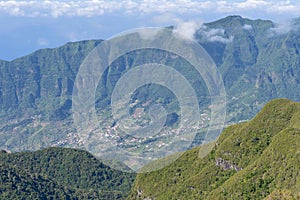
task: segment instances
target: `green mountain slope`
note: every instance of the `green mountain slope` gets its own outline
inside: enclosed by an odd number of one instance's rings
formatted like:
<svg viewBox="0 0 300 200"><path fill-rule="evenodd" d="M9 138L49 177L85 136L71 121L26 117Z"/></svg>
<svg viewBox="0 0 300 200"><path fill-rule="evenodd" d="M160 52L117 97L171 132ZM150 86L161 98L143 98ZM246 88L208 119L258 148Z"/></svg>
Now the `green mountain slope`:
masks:
<svg viewBox="0 0 300 200"><path fill-rule="evenodd" d="M300 103L293 102L285 99L279 99L269 102L251 121L227 127L223 132L215 144L212 151L203 159L199 155L200 146L186 152L176 161L163 169L147 173L139 174L136 180L129 199L142 199L146 198L155 199L264 199L276 199L286 198L295 199L299 198L300 192L300 153Z"/></svg>
<svg viewBox="0 0 300 200"><path fill-rule="evenodd" d="M64 199L73 198L86 199L90 198L97 199L124 199L129 192L135 176L134 174L117 171L108 167L89 153L81 150L57 148L50 148L34 152L8 153L4 152L0 153L1 167L1 193L2 197L11 196L12 199L21 198L22 195L28 199L34 198L39 199Z"/></svg>
<svg viewBox="0 0 300 200"><path fill-rule="evenodd" d="M84 59L101 40L72 42L57 48L39 50L29 55L9 62L0 60L0 148L14 151L37 150L44 147L53 146L84 148L80 135L76 132L71 114L73 85L79 68ZM202 28L197 31L196 38L214 60L222 75L227 94L227 123L232 123L251 118L270 100L276 98L288 98L296 101L300 100L300 78L299 61L300 43L299 20L294 20L293 29L284 31L280 31L273 22L266 20L252 20L243 18L239 16L230 16L214 22L204 24ZM96 93L95 105L97 112L101 117L102 131L109 131L106 127L114 128L118 126L111 117L110 96L119 78L132 68L139 65L155 61L175 68L189 80L197 93L199 102L203 112L209 117L210 111L209 106L210 100L207 89L202 79L186 61L161 50L143 50L131 52L117 59L105 73L99 83ZM150 106L156 103L162 103L168 112L168 128L177 126L180 116L180 106L173 93L164 87L153 84L140 87L133 96L130 111L132 115L139 113L142 108L142 114L147 113ZM120 137L119 141L124 142L123 148L137 144L126 144L132 138ZM149 123L149 115L136 121L141 125ZM195 138L195 145L201 144L201 134ZM143 151L143 145L138 151ZM207 125L207 120L202 122ZM118 132L117 134L126 135Z"/></svg>
<svg viewBox="0 0 300 200"><path fill-rule="evenodd" d="M299 94L292 91L299 91L299 59L300 43L299 20L295 19L292 23L292 29L285 29L280 31L276 25L272 22L267 20L251 20L243 18L239 16L231 16L214 22L206 24L207 28L199 32L197 36L204 47L212 57L221 71L229 101L228 108L229 120L237 122L242 119L250 119L262 108L265 103L275 98L286 98L294 100L299 100ZM211 36L206 36L215 32L219 33ZM218 36L219 40L214 41ZM224 39L220 42L220 37Z"/></svg>
<svg viewBox="0 0 300 200"><path fill-rule="evenodd" d="M45 117L55 118L58 117L62 118L66 116L55 116L55 110L66 103L66 100L72 95L73 83L79 67L85 57L94 47L98 45L101 41L90 41L85 41L70 43L58 48L52 49L45 49L39 50L27 56L8 62L0 63L1 90L0 95L1 102L0 107L1 114L4 111L7 115L23 116L26 111L29 115L34 111L38 111Z"/></svg>
<svg viewBox="0 0 300 200"><path fill-rule="evenodd" d="M8 165L4 165L1 162L0 167L0 172L1 174L0 178L1 182L0 187L0 198L3 199L45 199L70 199L72 196L72 192L58 184L41 176L37 174L32 174L18 168Z"/></svg>
<svg viewBox="0 0 300 200"><path fill-rule="evenodd" d="M73 133L74 129L70 125L70 120L65 120L71 115L73 83L80 65L90 51L102 41L85 41L70 43L58 48L52 49L45 49L39 50L27 56L8 62L0 62L0 132L2 133L0 137L0 145L2 148L19 151L24 150L36 150L46 146L51 146L55 143L64 143L68 134Z"/></svg>

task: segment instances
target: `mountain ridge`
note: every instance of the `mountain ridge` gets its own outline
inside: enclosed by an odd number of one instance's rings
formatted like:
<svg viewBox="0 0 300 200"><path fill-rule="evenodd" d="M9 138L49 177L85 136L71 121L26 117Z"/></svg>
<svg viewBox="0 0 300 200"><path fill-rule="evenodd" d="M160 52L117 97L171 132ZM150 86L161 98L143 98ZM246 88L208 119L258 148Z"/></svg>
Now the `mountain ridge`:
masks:
<svg viewBox="0 0 300 200"><path fill-rule="evenodd" d="M277 99L270 102L250 121L235 125L230 126L224 130L216 142L211 152L204 158L199 157L200 146L186 152L177 161L162 169L152 172L138 174L135 184L128 199L196 199L261 199L270 197L283 191L281 197L287 194L293 199L300 198L300 180L298 175L300 172L298 167L300 164L299 154L300 138L300 131L299 127L300 121L300 104L286 99Z"/></svg>
<svg viewBox="0 0 300 200"><path fill-rule="evenodd" d="M93 198L98 199L125 199L133 181L135 174L122 172L112 169L96 158L91 154L82 150L66 148L51 147L33 152L8 153L3 151L0 154L1 161L0 166L0 173L3 173L2 180L0 185L1 191L0 197L14 199L22 197L25 199L85 199ZM11 178L12 174L17 178Z"/></svg>
<svg viewBox="0 0 300 200"><path fill-rule="evenodd" d="M72 94L74 82L79 68L83 60L93 48L103 40L92 40L90 41L72 42L57 48L38 50L27 56L22 57L9 62L0 62L0 147L14 151L35 150L49 146L82 147L72 121ZM276 98L288 98L294 100L300 100L300 94L296 91L300 90L300 73L299 66L300 38L297 30L286 33L271 34L276 27L274 23L268 20L254 20L243 18L239 16L231 16L205 24L202 28L197 31L196 38L213 59L222 75L227 95L228 102L226 123L228 124L250 119L270 100ZM117 78L141 61L143 57L150 55L150 59L157 58L150 53L139 52L129 55L117 61L117 65L121 65L123 69L113 68L105 74L98 90L101 97L95 101L97 106L106 108L110 102L110 96ZM187 65L180 68L189 78L193 76L193 71L188 70ZM167 54L159 52L162 62L169 62ZM152 93L167 94L166 90L152 89ZM202 90L198 83L197 88L201 92L205 91L205 83ZM197 140L197 145L201 143L201 134ZM145 90L135 96L140 96L144 95ZM171 60L171 64L176 64L177 60ZM165 102L170 102L168 95Z"/></svg>

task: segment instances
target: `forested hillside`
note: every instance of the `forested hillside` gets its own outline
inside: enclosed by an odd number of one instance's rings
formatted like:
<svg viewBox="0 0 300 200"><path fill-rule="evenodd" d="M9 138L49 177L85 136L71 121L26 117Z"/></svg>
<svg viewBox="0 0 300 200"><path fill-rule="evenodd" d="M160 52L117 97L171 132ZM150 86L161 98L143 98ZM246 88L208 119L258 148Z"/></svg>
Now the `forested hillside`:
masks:
<svg viewBox="0 0 300 200"><path fill-rule="evenodd" d="M0 180L0 199L92 199L125 199L129 192L136 174L122 172L112 169L104 164L99 160L89 153L85 151L73 149L55 148L53 147L33 152L8 153L5 151L0 152Z"/></svg>

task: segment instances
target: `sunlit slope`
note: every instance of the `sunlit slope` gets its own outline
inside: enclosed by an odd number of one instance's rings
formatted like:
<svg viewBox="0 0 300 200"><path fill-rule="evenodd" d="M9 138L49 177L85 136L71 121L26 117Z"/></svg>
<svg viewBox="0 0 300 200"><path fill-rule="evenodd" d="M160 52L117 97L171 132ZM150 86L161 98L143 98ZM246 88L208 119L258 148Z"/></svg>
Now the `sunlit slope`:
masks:
<svg viewBox="0 0 300 200"><path fill-rule="evenodd" d="M295 199L300 191L300 131L299 127L300 123L300 104L286 99L277 99L268 103L251 121L227 127L216 142L212 152L203 158L199 158L199 151L200 147L195 148L186 152L179 159L168 166L160 170L138 175L131 193L129 199L142 199L148 197L152 199L256 199L271 198L282 195L289 195Z"/></svg>

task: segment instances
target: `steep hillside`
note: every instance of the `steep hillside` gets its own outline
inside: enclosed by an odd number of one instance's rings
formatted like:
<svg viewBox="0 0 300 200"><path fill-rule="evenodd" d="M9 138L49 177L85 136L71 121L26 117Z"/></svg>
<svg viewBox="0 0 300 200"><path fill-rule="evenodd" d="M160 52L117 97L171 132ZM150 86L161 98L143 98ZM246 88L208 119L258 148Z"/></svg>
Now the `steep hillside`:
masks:
<svg viewBox="0 0 300 200"><path fill-rule="evenodd" d="M49 199L53 198L58 199L67 199L68 196L73 198L77 197L81 199L93 198L98 199L124 199L130 190L135 174L120 172L110 168L94 157L89 153L81 150L57 148L50 148L34 152L9 153L3 152L0 153L2 179L1 184L1 197L8 196L20 198L22 195L28 199L33 198L40 199L43 197Z"/></svg>
<svg viewBox="0 0 300 200"><path fill-rule="evenodd" d="M262 107L267 102L275 98L287 98L298 101L300 98L299 94L292 91L299 91L299 79L300 73L299 68L300 62L299 58L300 44L299 20L295 19L291 24L292 28L282 30L273 22L266 20L251 20L243 18L239 16L231 16L214 22L206 24L206 28L199 30L197 36L201 43L212 57L220 70L224 81L229 102L228 107L229 120L237 122L242 119L249 119L255 115Z"/></svg>
<svg viewBox="0 0 300 200"><path fill-rule="evenodd" d="M46 146L57 145L63 143L71 132L75 132L67 118L71 115L73 83L80 65L90 51L102 41L85 41L70 43L58 48L52 49L45 49L39 50L27 56L8 62L0 62L0 130L1 134L0 139L0 145L2 148L19 151L24 150L36 150Z"/></svg>
<svg viewBox="0 0 300 200"><path fill-rule="evenodd" d="M68 43L61 47L53 49L45 49L39 50L27 56L19 58L10 62L0 62L0 76L1 80L0 95L0 113L13 116L24 116L25 112L29 115L38 110L44 119L48 117L51 119L61 119L67 116L61 115L59 117L55 111L61 109L61 111L66 110L69 105L67 101L72 94L73 87L73 83L80 65L90 51L102 41L82 41L80 42Z"/></svg>
<svg viewBox="0 0 300 200"><path fill-rule="evenodd" d="M300 103L293 102L285 99L277 99L270 102L250 121L228 127L224 131L216 142L212 150L206 157L202 158L199 155L201 146L185 152L178 160L163 169L147 173L142 173L138 175L129 199L142 199L146 198L153 199L233 199L271 199L298 198L300 194L300 155Z"/></svg>
<svg viewBox="0 0 300 200"><path fill-rule="evenodd" d="M27 56L8 62L0 60L0 148L14 151L35 150L45 147L52 146L83 148L85 144L73 125L72 112L72 95L74 82L80 65L85 58L94 47L101 43L101 40L95 40L70 43L58 48L39 50ZM300 66L300 43L299 20L294 20L292 29L283 31L275 24L268 20L252 20L243 18L239 16L230 16L214 22L207 23L197 31L196 38L214 60L222 75L227 95L227 123L232 123L251 118L270 100L276 98L288 98L292 100L300 100ZM197 95L201 109L207 120L210 116L210 98L206 85L188 62L162 50L146 49L132 52L120 57L108 68L99 82L95 99L95 106L102 126L97 131L108 133L119 125L110 116L111 95L118 80L131 69L142 64L154 62L174 67L190 82ZM153 84L149 84L138 89L132 97L130 113L135 116L138 112L142 117L136 121L138 125L146 125L150 120L147 114L150 106L162 102L168 113L167 131L177 126L180 119L180 105L174 94L166 88ZM124 137L118 140L125 143L122 147L126 146L131 139ZM195 139L195 145L201 144L201 133ZM204 126L199 129L207 127L208 122L203 120ZM126 135L117 131L116 135ZM138 151L144 151L142 146Z"/></svg>

